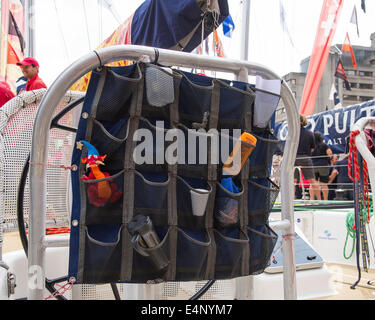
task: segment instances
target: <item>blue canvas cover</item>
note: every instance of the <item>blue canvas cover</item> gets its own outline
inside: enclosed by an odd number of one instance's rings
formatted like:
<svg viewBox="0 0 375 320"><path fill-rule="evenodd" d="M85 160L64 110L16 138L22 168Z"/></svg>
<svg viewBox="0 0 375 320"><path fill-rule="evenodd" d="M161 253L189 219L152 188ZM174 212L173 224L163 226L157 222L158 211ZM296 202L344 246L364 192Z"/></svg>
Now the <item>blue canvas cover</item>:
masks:
<svg viewBox="0 0 375 320"><path fill-rule="evenodd" d="M131 43L137 45L144 45L168 49L174 47L197 27L196 31L188 44L182 50L186 52L190 52L198 46L202 40L202 11L196 0L146 0L135 12L132 20L131 31ZM219 26L229 14L229 10L227 0L219 0L220 14L217 21ZM204 39L213 31L213 27L205 29Z"/></svg>

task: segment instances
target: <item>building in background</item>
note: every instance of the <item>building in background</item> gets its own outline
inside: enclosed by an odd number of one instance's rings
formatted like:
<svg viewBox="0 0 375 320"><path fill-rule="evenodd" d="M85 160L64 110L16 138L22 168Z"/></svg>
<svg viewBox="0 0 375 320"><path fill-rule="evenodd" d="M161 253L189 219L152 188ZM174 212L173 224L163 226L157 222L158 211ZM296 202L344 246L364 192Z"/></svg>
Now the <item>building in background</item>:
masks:
<svg viewBox="0 0 375 320"><path fill-rule="evenodd" d="M371 36L371 47L353 46L352 45L357 63L357 69L353 68L351 57L350 53L344 52L341 58L342 59L345 71L351 86L351 90L346 90L343 80L334 76L339 58L338 51L332 47L322 79L319 89L313 114L322 112L331 109L335 107L334 98L334 92L336 92L343 107L352 105L375 99L375 32ZM289 73L283 77L290 87L296 99L298 107L300 106L306 75L308 68L310 57L301 61L301 72L295 72ZM284 105L280 101L276 114L276 121L278 122L286 120L286 115ZM343 45L336 45L337 48L341 49Z"/></svg>

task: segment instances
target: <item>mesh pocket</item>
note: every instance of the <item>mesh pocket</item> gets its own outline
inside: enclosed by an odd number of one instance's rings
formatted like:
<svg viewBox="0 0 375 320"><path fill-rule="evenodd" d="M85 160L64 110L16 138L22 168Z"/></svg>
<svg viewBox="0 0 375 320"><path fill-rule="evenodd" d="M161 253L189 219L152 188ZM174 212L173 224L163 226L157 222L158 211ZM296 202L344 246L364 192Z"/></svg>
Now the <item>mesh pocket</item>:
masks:
<svg viewBox="0 0 375 320"><path fill-rule="evenodd" d="M251 106L255 98L255 93L246 91L233 87L223 81L219 80L220 84L221 84L220 93L219 115L218 126L219 128L234 129L239 129L243 128L244 119L246 106Z"/></svg>
<svg viewBox="0 0 375 320"><path fill-rule="evenodd" d="M179 109L179 113L181 121L183 124L189 127L194 127L193 123L203 124L202 123L204 119L204 114L210 111L211 99L213 86L212 82L209 78L205 79L200 79L194 78L195 84L184 74L181 80L180 86Z"/></svg>
<svg viewBox="0 0 375 320"><path fill-rule="evenodd" d="M215 278L216 279L225 279L238 277L243 275L241 272L243 252L249 245L249 238L244 234L241 239L240 235L242 232L238 229L224 229L220 232L214 229L216 248Z"/></svg>
<svg viewBox="0 0 375 320"><path fill-rule="evenodd" d="M109 176L103 179L91 180L81 180L83 184L86 197L86 224L113 224L122 222L123 192L123 170L115 175Z"/></svg>
<svg viewBox="0 0 375 320"><path fill-rule="evenodd" d="M121 225L93 225L86 228L85 250L84 269L84 274L83 283L92 283L96 284L118 282L120 278L121 262L121 234L122 229Z"/></svg>
<svg viewBox="0 0 375 320"><path fill-rule="evenodd" d="M158 235L160 242L156 247L147 249L143 248L140 252L133 248L133 262L131 282L135 282L146 283L147 281L151 281L159 279L163 279L166 269L158 270L154 264L151 257L152 254L162 254L165 260L169 261L170 257L169 242L169 230L165 227L155 227L155 231Z"/></svg>
<svg viewBox="0 0 375 320"><path fill-rule="evenodd" d="M129 123L128 118L124 118L115 122L101 122L94 120L93 128L92 133L91 142L95 147L96 145L100 155L107 155L106 162L106 170L120 170L125 166L123 166L126 141L129 131Z"/></svg>
<svg viewBox="0 0 375 320"><path fill-rule="evenodd" d="M204 279L207 266L208 251L211 244L211 240L208 233L204 229L195 231L178 228L177 256L176 267L176 280L179 281L203 280Z"/></svg>
<svg viewBox="0 0 375 320"><path fill-rule="evenodd" d="M268 220L269 215L278 195L279 191L279 187L275 184L268 178L250 178L248 185L248 206L249 224L258 226L266 224Z"/></svg>
<svg viewBox="0 0 375 320"><path fill-rule="evenodd" d="M184 227L191 229L199 229L204 228L205 224L205 211L207 204L209 195L211 192L211 188L206 181L199 179L192 179L177 177L177 203L178 225Z"/></svg>
<svg viewBox="0 0 375 320"><path fill-rule="evenodd" d="M217 182L218 187L215 202L215 208L214 212L215 216L215 225L221 228L224 227L231 227L239 225L239 201L243 193L243 188L240 189L238 193L234 193L229 191L225 188L224 188L222 184Z"/></svg>
<svg viewBox="0 0 375 320"><path fill-rule="evenodd" d="M142 74L137 63L137 65L130 68L127 76L123 76L108 68L104 86L97 107L96 118L101 121L110 121L113 119L121 119L128 115L132 96L135 91L137 85L142 78Z"/></svg>
<svg viewBox="0 0 375 320"><path fill-rule="evenodd" d="M268 265L270 259L277 241L277 234L267 225L256 227L248 227L248 234L250 241L250 275L256 275L262 273Z"/></svg>
<svg viewBox="0 0 375 320"><path fill-rule="evenodd" d="M169 179L167 174L151 173L142 173L135 171L134 182L134 211L135 215L139 214L148 215L154 224L158 226L168 225L168 189Z"/></svg>
<svg viewBox="0 0 375 320"><path fill-rule="evenodd" d="M278 140L275 136L267 131L262 132L254 134L252 131L252 133L257 139L257 144L251 154L250 158L250 177L269 177L271 168L272 160L274 154L276 150Z"/></svg>
<svg viewBox="0 0 375 320"><path fill-rule="evenodd" d="M171 68L170 71L151 65L146 67L145 74L145 80L147 99L148 102L151 106L160 107L166 106L174 101L174 83Z"/></svg>

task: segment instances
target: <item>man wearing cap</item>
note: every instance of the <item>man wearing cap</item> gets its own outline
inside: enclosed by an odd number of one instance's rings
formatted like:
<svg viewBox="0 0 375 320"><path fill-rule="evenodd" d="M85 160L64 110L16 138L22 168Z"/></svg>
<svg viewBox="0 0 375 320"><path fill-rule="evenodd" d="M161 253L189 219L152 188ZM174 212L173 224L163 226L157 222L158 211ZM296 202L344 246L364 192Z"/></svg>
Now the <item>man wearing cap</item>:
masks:
<svg viewBox="0 0 375 320"><path fill-rule="evenodd" d="M40 77L38 75L39 69L39 65L36 59L29 57L28 57L16 64L21 67L23 75L27 78L26 89L24 90L29 91L43 88L47 88L47 87Z"/></svg>
<svg viewBox="0 0 375 320"><path fill-rule="evenodd" d="M4 106L3 105L14 97L14 95L10 88L9 84L4 81L0 81L0 107Z"/></svg>

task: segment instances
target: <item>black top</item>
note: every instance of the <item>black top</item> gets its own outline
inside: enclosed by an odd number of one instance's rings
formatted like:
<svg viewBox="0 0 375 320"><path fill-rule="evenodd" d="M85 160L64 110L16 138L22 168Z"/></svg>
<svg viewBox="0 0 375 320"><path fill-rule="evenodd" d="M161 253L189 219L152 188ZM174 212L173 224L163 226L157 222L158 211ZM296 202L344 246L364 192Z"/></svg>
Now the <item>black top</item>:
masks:
<svg viewBox="0 0 375 320"><path fill-rule="evenodd" d="M338 184L343 183L350 183L352 182L349 177L348 172L348 158L345 159L340 161L339 161L335 164L335 168L338 172L337 178L337 182Z"/></svg>
<svg viewBox="0 0 375 320"><path fill-rule="evenodd" d="M320 143L322 144L317 145L312 154L313 158L313 165L316 166L326 166L330 164L330 158L331 157L327 156L327 149L329 149L329 147L324 143Z"/></svg>
<svg viewBox="0 0 375 320"><path fill-rule="evenodd" d="M300 132L300 138L297 153L297 155L304 155L311 156L311 149L315 147L315 143L314 134L310 131L303 127L301 127Z"/></svg>

